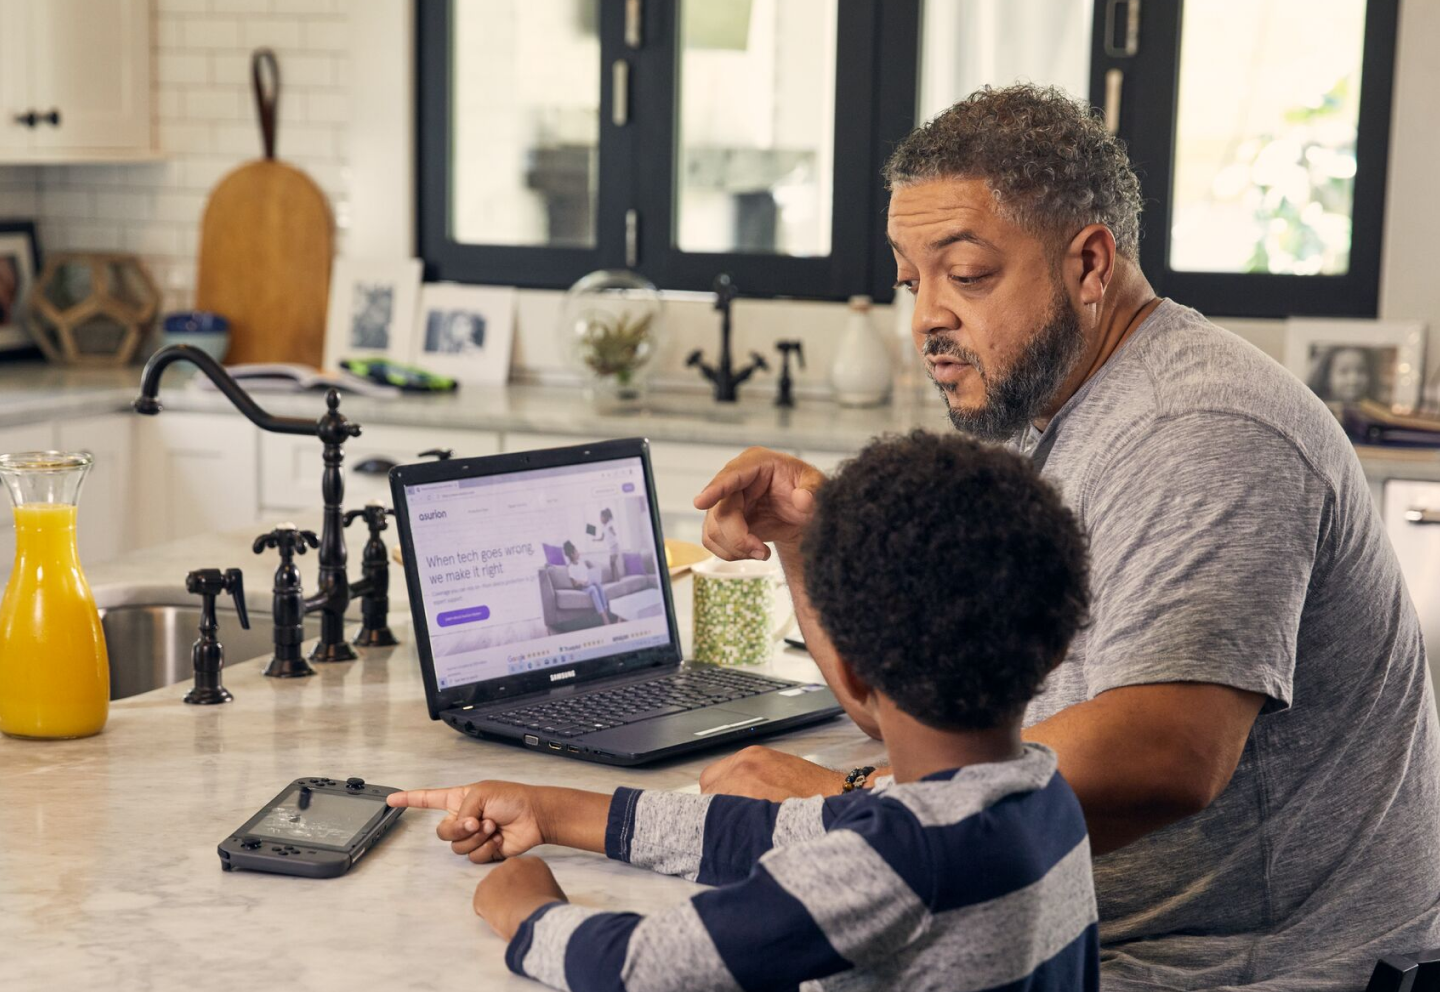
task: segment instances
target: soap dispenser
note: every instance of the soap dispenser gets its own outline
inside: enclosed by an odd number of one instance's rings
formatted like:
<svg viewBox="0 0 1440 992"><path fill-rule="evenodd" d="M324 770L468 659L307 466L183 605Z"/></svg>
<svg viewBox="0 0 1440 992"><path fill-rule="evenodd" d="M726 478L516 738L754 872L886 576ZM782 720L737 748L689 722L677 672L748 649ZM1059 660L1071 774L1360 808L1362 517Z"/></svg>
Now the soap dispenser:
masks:
<svg viewBox="0 0 1440 992"><path fill-rule="evenodd" d="M871 302L869 296L851 296L844 330L835 355L831 370L831 382L837 402L842 406L865 407L884 404L889 398L891 383L891 354L886 342L873 325L870 314Z"/></svg>

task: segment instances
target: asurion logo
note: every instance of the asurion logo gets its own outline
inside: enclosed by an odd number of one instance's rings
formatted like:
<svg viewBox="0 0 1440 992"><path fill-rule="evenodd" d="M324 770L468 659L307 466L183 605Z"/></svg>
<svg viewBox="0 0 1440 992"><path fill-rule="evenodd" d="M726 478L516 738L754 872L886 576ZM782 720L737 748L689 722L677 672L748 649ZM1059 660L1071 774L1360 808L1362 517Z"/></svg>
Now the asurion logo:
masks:
<svg viewBox="0 0 1440 992"><path fill-rule="evenodd" d="M567 670L567 671L551 674L549 677L550 681L555 682L574 678L576 674L574 670Z"/></svg>
<svg viewBox="0 0 1440 992"><path fill-rule="evenodd" d="M447 511L443 510L435 510L437 511L423 512L418 515L418 520L425 521L443 519L447 518Z"/></svg>

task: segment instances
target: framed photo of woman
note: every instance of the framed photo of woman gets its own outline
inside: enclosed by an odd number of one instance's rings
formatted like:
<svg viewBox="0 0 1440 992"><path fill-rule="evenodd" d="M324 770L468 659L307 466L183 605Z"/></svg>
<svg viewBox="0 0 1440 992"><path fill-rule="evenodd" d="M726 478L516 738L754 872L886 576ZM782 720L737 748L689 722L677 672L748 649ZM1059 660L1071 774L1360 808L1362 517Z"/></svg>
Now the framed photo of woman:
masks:
<svg viewBox="0 0 1440 992"><path fill-rule="evenodd" d="M1286 366L1333 408L1370 400L1402 413L1412 411L1420 404L1424 370L1425 326L1422 322L1339 319L1293 318L1287 321Z"/></svg>

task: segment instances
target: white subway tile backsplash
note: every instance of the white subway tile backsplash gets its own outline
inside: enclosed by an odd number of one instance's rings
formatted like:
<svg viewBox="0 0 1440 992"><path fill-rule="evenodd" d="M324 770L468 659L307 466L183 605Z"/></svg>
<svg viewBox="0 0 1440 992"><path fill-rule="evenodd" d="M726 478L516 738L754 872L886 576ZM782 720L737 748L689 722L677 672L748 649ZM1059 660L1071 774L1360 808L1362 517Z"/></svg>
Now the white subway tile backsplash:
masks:
<svg viewBox="0 0 1440 992"><path fill-rule="evenodd" d="M178 227L171 225L152 225L126 228L122 233L122 243L125 250L144 255L178 255L180 251L180 235Z"/></svg>
<svg viewBox="0 0 1440 992"><path fill-rule="evenodd" d="M105 190L94 194L95 205L93 214L97 219L120 221L149 221L153 215L154 193L135 190Z"/></svg>
<svg viewBox="0 0 1440 992"><path fill-rule="evenodd" d="M307 19L303 23L303 43L305 48L311 50L326 50L336 52L343 52L349 44L349 30L348 21L343 17Z"/></svg>
<svg viewBox="0 0 1440 992"><path fill-rule="evenodd" d="M230 84L248 87L251 83L251 53L225 52L217 52L210 54L210 63L211 69L210 80L217 84ZM282 80L288 85L289 79ZM282 89L282 101L285 96Z"/></svg>
<svg viewBox="0 0 1440 992"><path fill-rule="evenodd" d="M347 7L357 0L276 0L276 13L282 11L287 14L294 15L321 15L333 13L344 13ZM359 0L359 2L368 2L368 0Z"/></svg>
<svg viewBox="0 0 1440 992"><path fill-rule="evenodd" d="M232 122L209 124L211 135L211 150L218 154L249 158L259 157L263 153L262 138L258 125L251 123ZM279 140L283 140L283 129Z"/></svg>
<svg viewBox="0 0 1440 992"><path fill-rule="evenodd" d="M154 69L157 81L161 88L171 84L185 84L204 83L209 81L209 62L203 54L189 53L171 53L162 51L157 54L154 60Z"/></svg>
<svg viewBox="0 0 1440 992"><path fill-rule="evenodd" d="M207 198L204 194L199 193L162 191L156 194L154 204L154 216L158 221L176 222L191 225L198 224Z"/></svg>
<svg viewBox="0 0 1440 992"><path fill-rule="evenodd" d="M162 18L155 23L153 36L157 47L163 50L181 49L184 45L182 37L182 20Z"/></svg>
<svg viewBox="0 0 1440 992"><path fill-rule="evenodd" d="M160 20L164 20L166 15L173 14L208 13L210 9L210 0L155 0L155 8Z"/></svg>
<svg viewBox="0 0 1440 992"><path fill-rule="evenodd" d="M119 224L67 222L63 223L47 224L47 231L50 241L44 247L48 250L87 251L125 251L122 241L122 228Z"/></svg>
<svg viewBox="0 0 1440 992"><path fill-rule="evenodd" d="M337 59L331 55L306 54L304 55L282 55L279 60L284 86L326 86L337 85Z"/></svg>
<svg viewBox="0 0 1440 992"><path fill-rule="evenodd" d="M239 164L233 157L190 157L179 162L181 179L180 183L186 190L209 192L231 171Z"/></svg>
<svg viewBox="0 0 1440 992"><path fill-rule="evenodd" d="M153 110L156 120L174 120L180 118L183 114L183 107L182 94L179 90L171 89L157 89L153 95Z"/></svg>
<svg viewBox="0 0 1440 992"><path fill-rule="evenodd" d="M160 148L167 153L204 153L212 150L211 126L204 122L174 121L160 120L156 129L157 140Z"/></svg>
<svg viewBox="0 0 1440 992"><path fill-rule="evenodd" d="M286 0L252 0L210 0L212 10L218 14L236 14L241 15L266 14L278 8L283 10L287 5Z"/></svg>
<svg viewBox="0 0 1440 992"><path fill-rule="evenodd" d="M38 197L35 191L0 187L0 217L27 219L37 217Z"/></svg>
<svg viewBox="0 0 1440 992"><path fill-rule="evenodd" d="M350 101L347 93L338 90L329 92L314 91L306 95L306 119L311 122L332 123L340 124L348 122L350 118Z"/></svg>
<svg viewBox="0 0 1440 992"><path fill-rule="evenodd" d="M241 28L238 19L209 17L187 19L182 24L182 37L184 45L190 48L201 49L233 49L241 46Z"/></svg>
<svg viewBox="0 0 1440 992"><path fill-rule="evenodd" d="M321 161L337 159L342 153L336 129L332 125L304 124L296 123L286 127L277 135L277 157L307 161Z"/></svg>
<svg viewBox="0 0 1440 992"><path fill-rule="evenodd" d="M281 49L296 49L300 47L301 31L301 22L293 19L267 18L248 17L242 20L241 36L244 44L247 48L266 47Z"/></svg>
<svg viewBox="0 0 1440 992"><path fill-rule="evenodd" d="M200 87L187 89L183 95L184 116L193 119L224 120L238 119L249 112L249 102L241 98L250 96L238 86L222 86L220 87Z"/></svg>
<svg viewBox="0 0 1440 992"><path fill-rule="evenodd" d="M86 220L92 218L94 211L94 194L87 190L61 189L47 189L41 191L39 209L47 219L51 217L62 219Z"/></svg>

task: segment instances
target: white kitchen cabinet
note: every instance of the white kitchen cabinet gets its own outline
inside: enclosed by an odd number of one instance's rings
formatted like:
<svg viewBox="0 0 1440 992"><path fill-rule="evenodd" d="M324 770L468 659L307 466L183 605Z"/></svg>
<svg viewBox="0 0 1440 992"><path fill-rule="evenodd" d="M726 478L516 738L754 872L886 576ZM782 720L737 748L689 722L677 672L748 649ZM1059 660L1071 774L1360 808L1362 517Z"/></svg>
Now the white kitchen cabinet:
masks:
<svg viewBox="0 0 1440 992"><path fill-rule="evenodd" d="M0 0L0 161L80 161L147 156L151 153L150 17L149 0Z"/></svg>
<svg viewBox="0 0 1440 992"><path fill-rule="evenodd" d="M114 559L135 546L135 523L130 494L134 428L138 418L132 414L112 414L59 421L55 426L55 445L61 451L89 451L94 456L94 463L81 492L77 523L81 564L90 565Z"/></svg>
<svg viewBox="0 0 1440 992"><path fill-rule="evenodd" d="M344 443L345 508L357 508L376 498L388 506L392 504L387 473L389 466L423 461L419 452L439 448L452 450L455 457L471 457L499 453L500 435L484 431L364 425L362 435ZM323 446L317 438L264 433L259 440L261 506L267 519L277 514L310 512L319 515L322 505Z"/></svg>
<svg viewBox="0 0 1440 992"><path fill-rule="evenodd" d="M136 475L131 485L139 547L206 533L231 530L259 521L258 442L261 431L244 418L231 414L188 413L168 411L158 416L135 418L134 435Z"/></svg>

